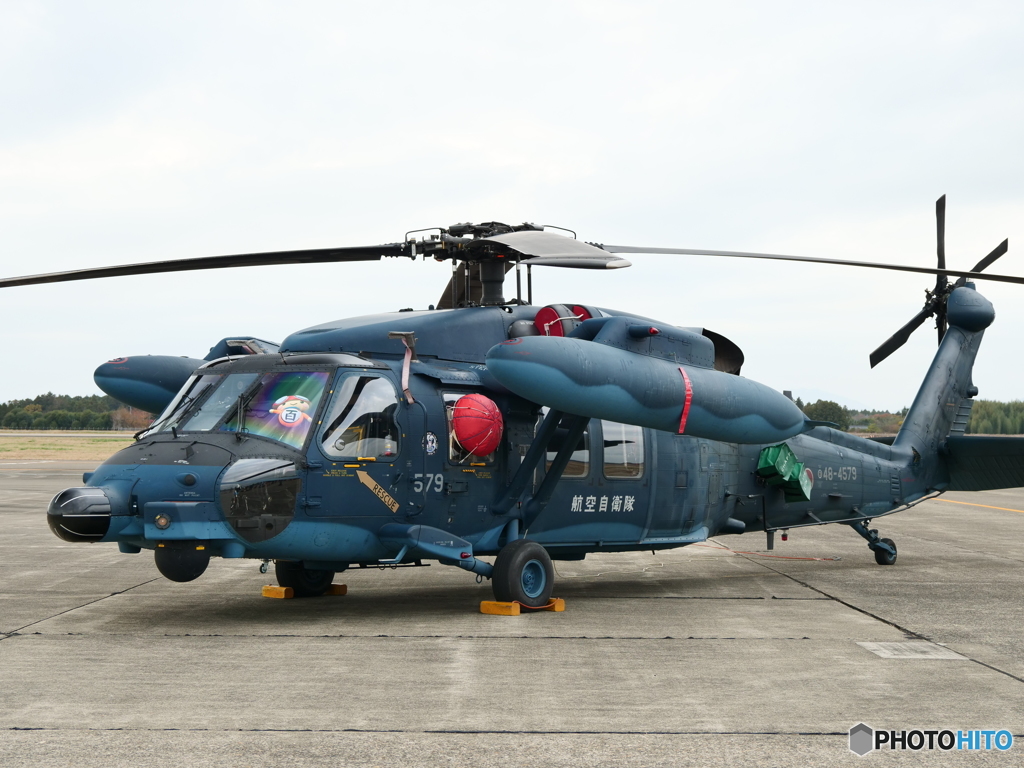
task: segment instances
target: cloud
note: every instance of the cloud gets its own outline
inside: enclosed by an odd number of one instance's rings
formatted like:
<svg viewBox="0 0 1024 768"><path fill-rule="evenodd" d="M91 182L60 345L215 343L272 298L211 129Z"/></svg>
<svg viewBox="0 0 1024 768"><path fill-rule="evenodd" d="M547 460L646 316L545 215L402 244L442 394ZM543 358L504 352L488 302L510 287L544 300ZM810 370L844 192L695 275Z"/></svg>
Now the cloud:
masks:
<svg viewBox="0 0 1024 768"><path fill-rule="evenodd" d="M1015 3L874 3L843 7L809 3L525 3L337 4L209 3L141 4L111 2L70 7L61 3L7 4L0 13L0 95L6 106L0 134L0 262L8 275L167 258L394 241L408 229L468 220L534 221L570 227L591 241L771 251L927 265L934 263L933 199L947 192L950 263L969 266L1007 235L1012 251L992 270L1019 271L1012 249L1021 232L1022 11ZM935 346L926 325L900 353L869 372L866 355L921 307L928 277L698 258L638 257L633 268L615 276L551 271L536 275L538 296L642 311L677 324L711 327L733 338L748 353L745 373L780 389L830 391L882 408L908 405ZM278 339L300 327L344 316L434 303L448 277L446 265L390 261L380 264L229 271L4 290L0 299L0 340L24 365L0 378L0 401L53 389L91 393L91 370L110 356L143 352L199 355L225 334L244 332ZM984 286L999 314L983 345L976 376L983 397L1022 397L1016 338L1023 319L1016 288Z"/></svg>

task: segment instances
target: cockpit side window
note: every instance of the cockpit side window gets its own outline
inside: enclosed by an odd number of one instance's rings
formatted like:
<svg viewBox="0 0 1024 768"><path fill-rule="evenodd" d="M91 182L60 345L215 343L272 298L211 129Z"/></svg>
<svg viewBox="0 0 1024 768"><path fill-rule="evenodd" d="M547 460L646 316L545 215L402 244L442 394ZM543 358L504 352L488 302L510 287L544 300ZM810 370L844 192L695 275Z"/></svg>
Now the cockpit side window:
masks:
<svg viewBox="0 0 1024 768"><path fill-rule="evenodd" d="M393 384L387 379L379 376L351 375L342 380L339 384L320 439L322 450L326 456L338 459L377 458L390 459L398 454L400 430L395 420L399 399Z"/></svg>

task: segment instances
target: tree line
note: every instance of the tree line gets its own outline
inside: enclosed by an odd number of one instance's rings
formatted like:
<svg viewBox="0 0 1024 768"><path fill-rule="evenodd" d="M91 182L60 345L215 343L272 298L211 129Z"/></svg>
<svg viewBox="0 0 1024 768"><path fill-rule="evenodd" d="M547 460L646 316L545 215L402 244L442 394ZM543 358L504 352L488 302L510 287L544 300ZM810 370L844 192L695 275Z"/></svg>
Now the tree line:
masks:
<svg viewBox="0 0 1024 768"><path fill-rule="evenodd" d="M973 406L970 419L967 427L967 432L975 434L1024 434L1024 401L1014 401L1006 403L996 401L978 400Z"/></svg>
<svg viewBox="0 0 1024 768"><path fill-rule="evenodd" d="M108 395L75 396L59 395L49 392L31 399L13 400L0 404L0 428L8 430L104 430L141 429L151 422L153 415L127 406Z"/></svg>
<svg viewBox="0 0 1024 768"><path fill-rule="evenodd" d="M806 405L798 397L795 402L810 419L834 423L843 431L873 434L894 434L898 432L909 409L905 407L896 413L872 410L866 411L847 408L833 401L820 400ZM1002 402L976 399L966 429L967 434L992 434L1013 435L1024 434L1024 401Z"/></svg>
<svg viewBox="0 0 1024 768"><path fill-rule="evenodd" d="M0 404L0 428L11 430L81 430L142 429L152 421L154 415L129 407L107 395L74 396L49 393L31 399L15 400ZM896 434L909 408L893 413L888 411L850 409L833 401L821 400L806 404L798 397L795 401L808 418L835 424L844 431L878 434ZM1024 434L1024 401L1004 402L977 399L974 405L966 432L976 434Z"/></svg>

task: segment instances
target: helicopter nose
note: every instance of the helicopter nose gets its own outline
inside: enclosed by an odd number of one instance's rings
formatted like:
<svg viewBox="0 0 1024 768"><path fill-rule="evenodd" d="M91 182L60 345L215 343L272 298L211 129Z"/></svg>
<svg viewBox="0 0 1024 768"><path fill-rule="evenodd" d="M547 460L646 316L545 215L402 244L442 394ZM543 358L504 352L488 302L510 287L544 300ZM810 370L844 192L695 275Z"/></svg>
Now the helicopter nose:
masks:
<svg viewBox="0 0 1024 768"><path fill-rule="evenodd" d="M179 356L144 356L116 358L101 365L94 371L94 380L98 387L107 394L133 407L153 413L160 413L203 361Z"/></svg>
<svg viewBox="0 0 1024 768"><path fill-rule="evenodd" d="M47 521L50 528L59 538L69 542L93 542L101 540L107 533L110 527L111 515L111 500L102 489L97 487L78 487L63 490L52 499L47 510Z"/></svg>

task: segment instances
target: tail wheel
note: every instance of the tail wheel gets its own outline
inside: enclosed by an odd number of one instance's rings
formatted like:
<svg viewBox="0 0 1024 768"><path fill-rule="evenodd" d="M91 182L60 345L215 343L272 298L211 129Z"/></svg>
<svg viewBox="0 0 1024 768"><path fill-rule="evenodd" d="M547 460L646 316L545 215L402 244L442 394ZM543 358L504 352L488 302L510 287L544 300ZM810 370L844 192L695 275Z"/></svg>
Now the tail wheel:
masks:
<svg viewBox="0 0 1024 768"><path fill-rule="evenodd" d="M546 550L537 542L521 539L509 543L499 553L495 562L492 577L492 587L496 600L503 602L518 602L530 607L542 607L550 602L554 580L554 571L551 559Z"/></svg>
<svg viewBox="0 0 1024 768"><path fill-rule="evenodd" d="M314 597L324 595L332 584L335 575L335 571L322 570L305 568L302 563L279 561L275 561L275 575L280 586L292 588L296 597Z"/></svg>
<svg viewBox="0 0 1024 768"><path fill-rule="evenodd" d="M883 549L878 549L874 550L875 562L881 565L891 565L895 563L897 559L896 545L892 539L885 538L880 540L881 543L889 545L893 550L891 554Z"/></svg>

